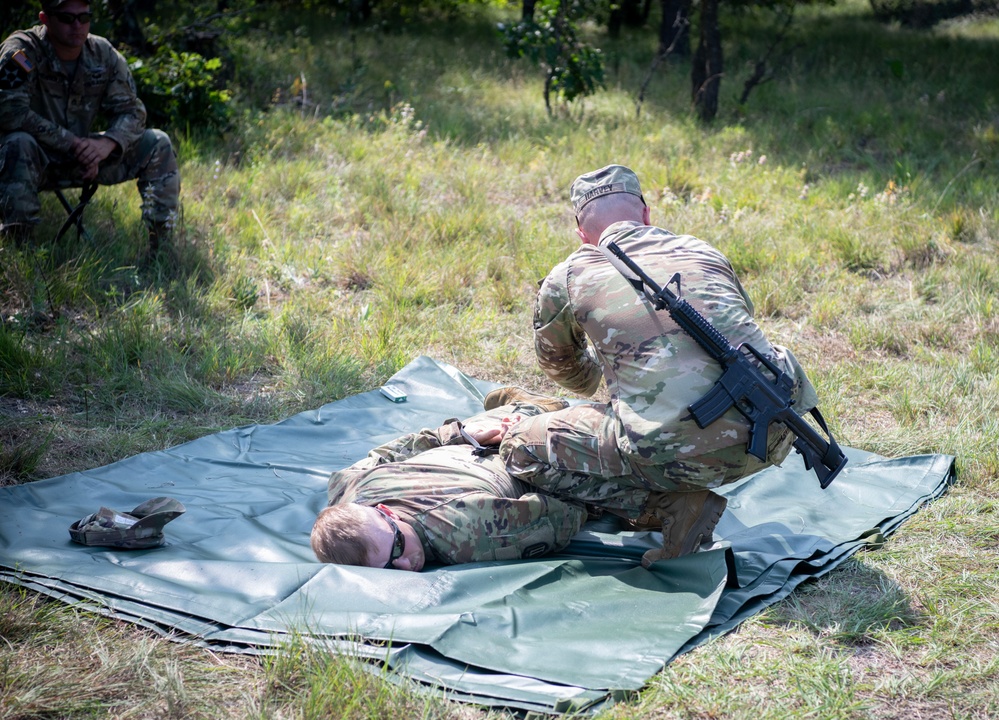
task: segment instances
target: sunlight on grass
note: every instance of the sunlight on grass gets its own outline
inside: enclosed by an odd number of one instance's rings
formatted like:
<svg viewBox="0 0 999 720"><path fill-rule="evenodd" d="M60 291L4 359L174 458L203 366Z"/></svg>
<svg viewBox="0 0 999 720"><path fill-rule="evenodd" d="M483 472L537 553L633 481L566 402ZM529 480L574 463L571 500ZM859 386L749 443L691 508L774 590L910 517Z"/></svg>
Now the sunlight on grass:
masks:
<svg viewBox="0 0 999 720"><path fill-rule="evenodd" d="M520 8L481 6L451 22L422 22L391 34L370 27L349 33L327 8L233 40L242 104L232 129L211 137L173 128L182 164L184 213L169 254L149 261L134 184L102 188L86 215L93 240L53 239L65 214L48 196L34 247L0 247L0 482L26 482L171 446L233 425L272 421L378 386L417 355L428 354L479 377L557 393L533 361L532 314L538 280L578 245L567 187L578 173L616 161L638 171L654 223L713 243L731 259L769 336L792 349L817 386L823 411L842 442L887 456L940 452L958 457L959 486L909 521L896 536L711 645L675 661L641 693L597 717L858 718L908 715L982 717L999 713L996 682L996 479L999 475L999 199L995 56L999 25L992 17L950 21L925 31L873 23L866 0L800 8L774 81L757 87L744 107L735 102L748 71L772 39L773 17L749 12L729 17L721 114L712 126L699 125L691 113L688 60L665 62L638 113L635 97L657 43L654 23L610 41L595 23L586 27L607 58L607 87L581 103L544 112L541 69L505 57L493 23ZM144 633L60 608L4 584L0 596L0 702L17 716L308 717L483 717L483 710L440 704L389 683L355 660L295 642L262 664L162 644Z"/></svg>

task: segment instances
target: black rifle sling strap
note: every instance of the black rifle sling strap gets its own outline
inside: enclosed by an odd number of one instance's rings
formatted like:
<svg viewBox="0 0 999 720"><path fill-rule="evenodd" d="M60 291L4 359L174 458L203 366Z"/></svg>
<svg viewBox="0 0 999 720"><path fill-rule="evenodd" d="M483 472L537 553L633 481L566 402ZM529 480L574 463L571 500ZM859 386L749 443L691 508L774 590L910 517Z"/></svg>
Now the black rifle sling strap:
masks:
<svg viewBox="0 0 999 720"><path fill-rule="evenodd" d="M816 406L808 412L830 440L825 454L822 458L823 462L828 466L835 469L828 477L823 478L820 469L815 469L820 476L820 481L824 489L845 463L846 459L833 439L825 420ZM623 277L655 307L657 298L651 292L651 288L604 245L598 245L594 247L603 254L615 269L619 271ZM806 451L807 442L799 436L794 443L796 449L803 455L807 469L812 469L812 463L808 461L809 455ZM679 280L679 275L675 274L673 278ZM718 331L707 323L717 333ZM679 323L679 328L684 329Z"/></svg>
<svg viewBox="0 0 999 720"><path fill-rule="evenodd" d="M595 247L610 263L637 291L645 296L655 307L655 301L650 295L645 283L633 272L616 256L604 245L596 245Z"/></svg>
<svg viewBox="0 0 999 720"><path fill-rule="evenodd" d="M791 422L791 417L783 423L795 436L794 446L804 459L806 469L814 469L823 489L830 484L848 460L831 434L818 408L812 408L807 412L813 417L828 439L820 437L796 411L790 410L797 422ZM659 298L654 287L649 287L647 282L615 255L608 246L599 245L595 246L621 275L655 307L659 307ZM716 338L720 342L730 346L728 340L705 318L691 308L691 312L697 317L698 327ZM737 398L730 393L724 405L728 407L734 406L753 423L753 418L736 402ZM780 371L768 363L764 357L747 344L747 347L759 361L765 364L771 372L779 375ZM765 461L766 452L754 452L748 444L745 451ZM697 337L674 317L677 326L700 343ZM705 402L703 397L699 402L689 407L696 420L698 416L697 407ZM677 281L678 291L680 276L677 272L669 282ZM704 397L711 398L718 393L713 390ZM703 428L711 422L696 421ZM664 287L661 292L672 294ZM671 318L674 312L671 306L669 311ZM726 364L719 358L715 358L724 366ZM713 417L719 413L707 413ZM716 357L709 351L709 356Z"/></svg>

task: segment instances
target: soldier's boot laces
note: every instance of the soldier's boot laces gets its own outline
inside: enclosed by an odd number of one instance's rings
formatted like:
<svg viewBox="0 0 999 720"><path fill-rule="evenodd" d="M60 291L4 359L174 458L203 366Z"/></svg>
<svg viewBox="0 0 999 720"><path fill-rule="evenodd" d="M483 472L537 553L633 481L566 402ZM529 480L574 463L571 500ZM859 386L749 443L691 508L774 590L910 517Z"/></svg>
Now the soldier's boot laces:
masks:
<svg viewBox="0 0 999 720"><path fill-rule="evenodd" d="M569 403L565 400L531 392L515 386L506 386L492 391L486 395L483 404L485 410L489 410L506 405L518 403L530 404L540 408L546 412L551 412L567 408Z"/></svg>
<svg viewBox="0 0 999 720"><path fill-rule="evenodd" d="M662 523L663 547L645 551L642 561L643 567L648 568L659 560L676 558L694 552L703 544L712 540L713 532L727 505L727 499L709 490L692 492L654 493L650 496L645 512L635 522L647 521L646 514L654 516Z"/></svg>

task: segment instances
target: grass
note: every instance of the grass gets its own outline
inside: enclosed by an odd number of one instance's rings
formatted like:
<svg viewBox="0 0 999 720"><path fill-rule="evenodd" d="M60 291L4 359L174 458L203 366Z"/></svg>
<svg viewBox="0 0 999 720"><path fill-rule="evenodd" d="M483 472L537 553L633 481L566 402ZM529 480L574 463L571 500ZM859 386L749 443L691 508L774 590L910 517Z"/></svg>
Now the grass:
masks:
<svg viewBox="0 0 999 720"><path fill-rule="evenodd" d="M999 23L993 18L969 18L920 32L875 24L865 4L855 1L801 12L795 26L797 48L742 109L734 105L750 61L767 45L770 23L750 17L730 18L721 116L707 129L692 120L686 65L668 62L636 117L635 96L656 43L653 31L634 31L611 43L590 27L607 54L608 88L579 106L545 116L538 70L506 60L491 27L496 11L482 7L446 24L417 25L390 36L368 31L351 36L322 21L235 39L236 79L246 109L230 133L208 137L173 130L182 161L184 218L170 255L145 264L135 187L102 188L86 216L93 240L52 242L62 209L47 197L37 243L27 250L0 249L0 484L16 484L97 466L249 422L268 422L376 386L418 354L432 355L473 375L553 391L534 363L529 324L536 281L575 246L566 188L576 174L611 161L629 163L642 178L655 223L713 242L730 257L756 304L758 319L771 336L793 349L819 389L823 409L842 443L891 456L930 452L956 455L960 481L953 491L914 517L883 548L865 553L717 641L675 661L635 699L604 711L600 717L850 718L989 717L999 716L999 570L996 478L999 474L999 259L999 95L992 77L999 52ZM359 663L293 641L272 659L242 658L176 645L130 626L80 612L4 584L0 599L0 717L484 717L485 712L414 694L362 669Z"/></svg>

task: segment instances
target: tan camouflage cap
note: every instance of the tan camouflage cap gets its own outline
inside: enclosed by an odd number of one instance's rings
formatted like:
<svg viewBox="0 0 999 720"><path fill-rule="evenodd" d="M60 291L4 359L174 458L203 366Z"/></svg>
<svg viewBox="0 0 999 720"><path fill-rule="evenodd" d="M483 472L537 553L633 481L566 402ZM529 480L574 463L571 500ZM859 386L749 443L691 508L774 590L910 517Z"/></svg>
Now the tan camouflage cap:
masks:
<svg viewBox="0 0 999 720"><path fill-rule="evenodd" d="M62 5L70 0L42 0L41 4L43 9L45 11L58 9ZM81 0L89 6L91 4L90 0Z"/></svg>
<svg viewBox="0 0 999 720"><path fill-rule="evenodd" d="M617 193L628 193L638 197L644 201L639 181L636 174L629 168L622 165L613 164L579 176L574 180L570 188L570 198L577 216L586 204L595 199L602 196Z"/></svg>

